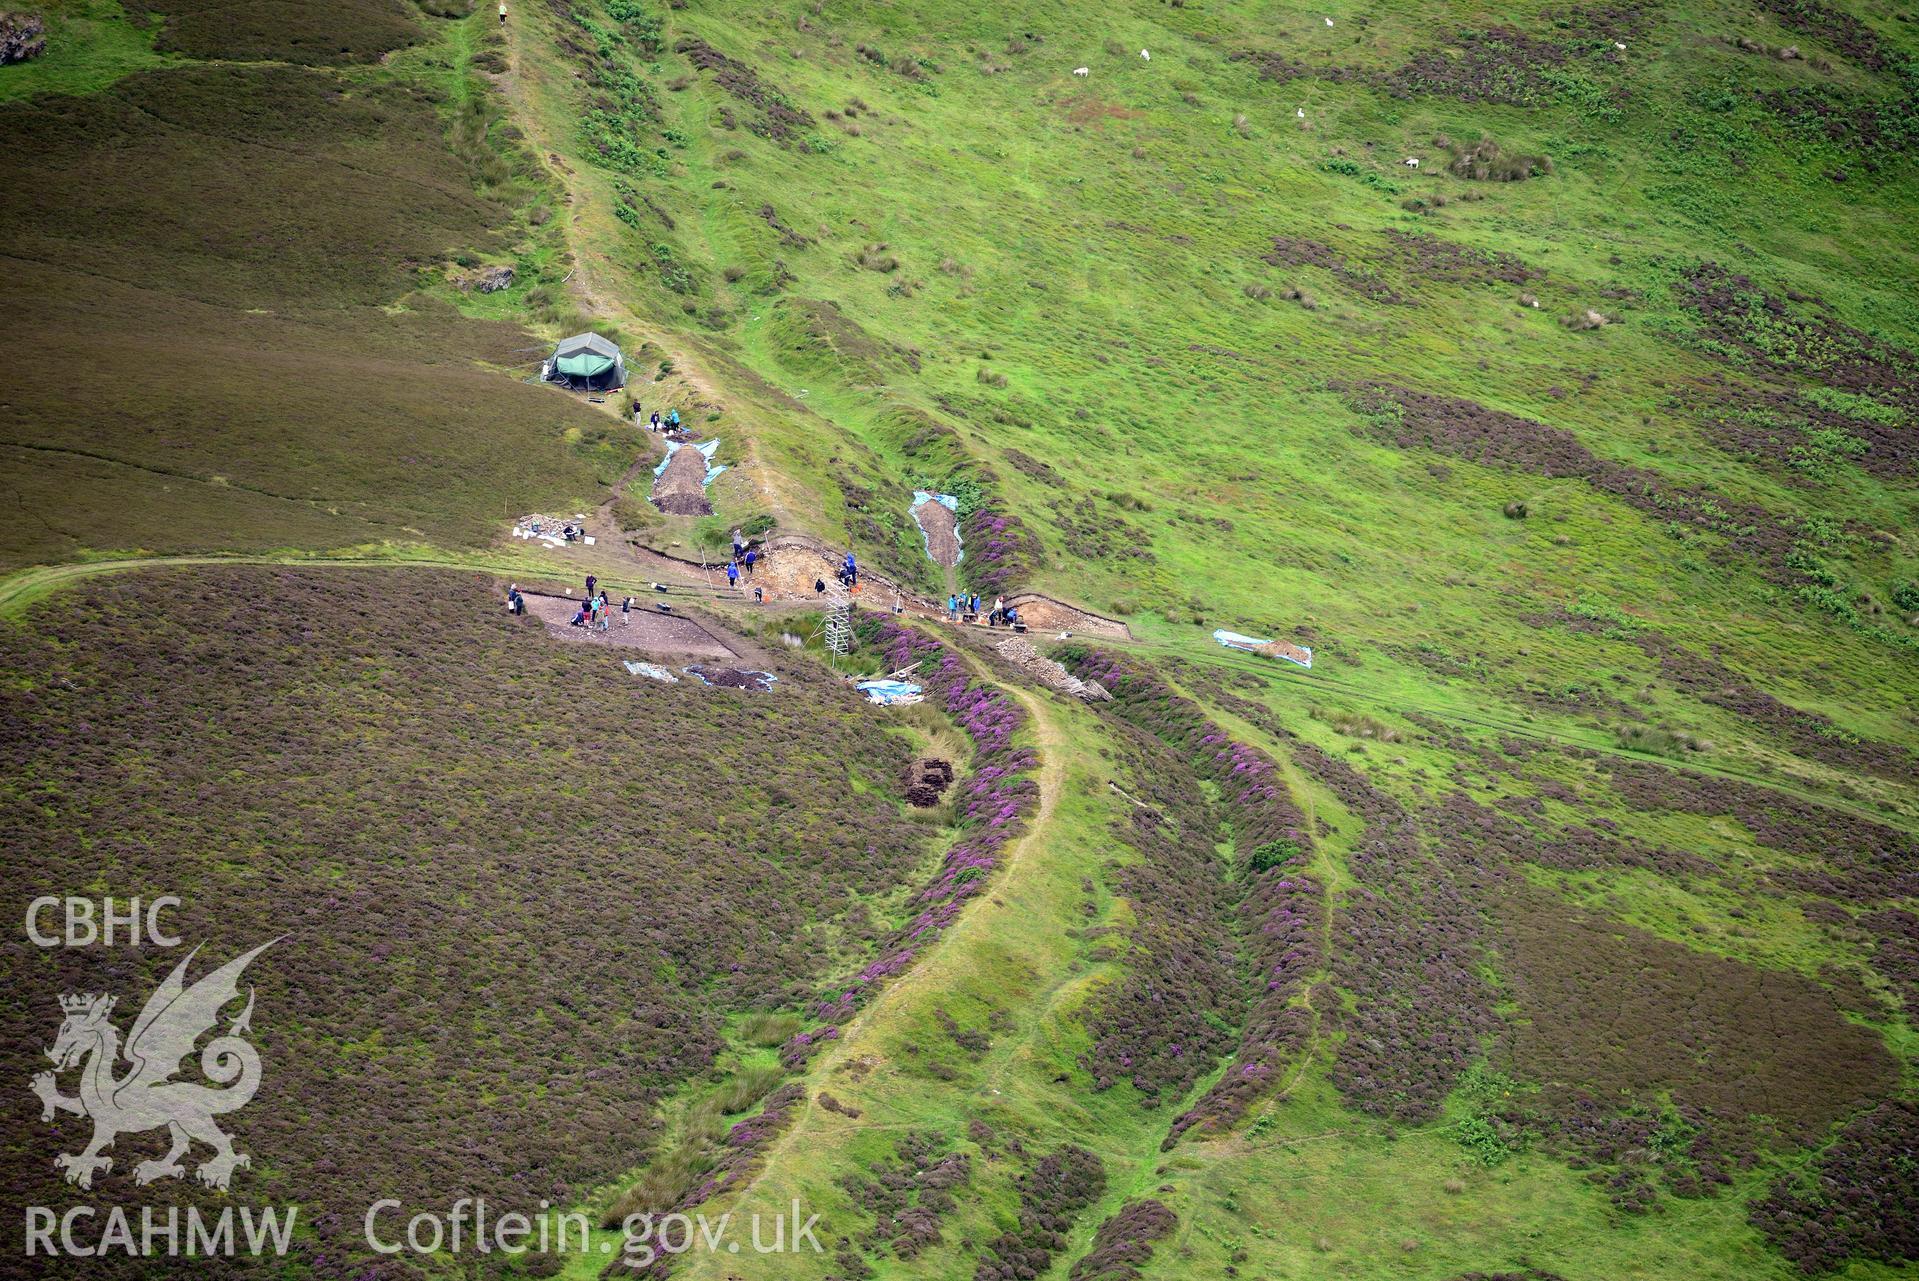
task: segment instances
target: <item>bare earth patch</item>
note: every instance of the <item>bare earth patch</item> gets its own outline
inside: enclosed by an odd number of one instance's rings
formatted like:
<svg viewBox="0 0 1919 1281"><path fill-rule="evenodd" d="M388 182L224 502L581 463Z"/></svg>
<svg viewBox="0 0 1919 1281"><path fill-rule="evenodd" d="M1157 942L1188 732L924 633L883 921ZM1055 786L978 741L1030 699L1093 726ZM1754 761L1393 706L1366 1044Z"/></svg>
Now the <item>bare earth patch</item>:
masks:
<svg viewBox="0 0 1919 1281"><path fill-rule="evenodd" d="M956 514L942 503L929 499L914 507L911 512L925 533L930 557L942 567L951 568L959 562L960 552Z"/></svg>
<svg viewBox="0 0 1919 1281"><path fill-rule="evenodd" d="M624 624L616 606L609 626L603 631L570 625L581 604L577 599L523 593L529 615L539 619L556 638L570 642L640 649L654 654L720 658L737 658L735 651L697 622L687 617L660 613L648 602L645 607L636 606Z"/></svg>
<svg viewBox="0 0 1919 1281"><path fill-rule="evenodd" d="M683 446L674 452L663 472L655 479L651 496L654 503L661 511L676 515L711 515L712 509L705 495L706 458L695 447Z"/></svg>

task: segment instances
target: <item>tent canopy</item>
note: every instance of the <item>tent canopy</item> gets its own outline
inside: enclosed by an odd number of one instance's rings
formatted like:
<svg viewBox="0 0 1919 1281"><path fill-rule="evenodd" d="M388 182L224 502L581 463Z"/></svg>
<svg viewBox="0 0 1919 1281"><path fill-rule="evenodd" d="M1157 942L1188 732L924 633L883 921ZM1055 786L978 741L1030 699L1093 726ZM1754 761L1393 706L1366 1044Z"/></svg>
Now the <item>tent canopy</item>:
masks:
<svg viewBox="0 0 1919 1281"><path fill-rule="evenodd" d="M589 377L602 373L614 365L614 359L589 352L582 352L576 355L561 356L556 359L557 368L563 373L574 376Z"/></svg>
<svg viewBox="0 0 1919 1281"><path fill-rule="evenodd" d="M623 358L618 346L603 336L592 333L584 333L562 340L555 348L552 366L557 381L580 381L595 387L623 386L625 379Z"/></svg>

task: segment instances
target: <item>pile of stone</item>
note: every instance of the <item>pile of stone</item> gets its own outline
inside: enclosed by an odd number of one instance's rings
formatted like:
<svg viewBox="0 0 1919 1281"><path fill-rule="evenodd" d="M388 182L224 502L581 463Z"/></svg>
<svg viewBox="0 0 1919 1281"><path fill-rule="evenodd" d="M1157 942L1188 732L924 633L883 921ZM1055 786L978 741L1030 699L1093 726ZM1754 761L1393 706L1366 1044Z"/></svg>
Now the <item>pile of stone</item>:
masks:
<svg viewBox="0 0 1919 1281"><path fill-rule="evenodd" d="M456 276L454 283L463 292L477 292L487 294L503 291L514 283L515 275L513 268L501 264L483 268Z"/></svg>
<svg viewBox="0 0 1919 1281"><path fill-rule="evenodd" d="M995 646L996 651L1021 672L1047 687L1086 701L1109 701L1112 695L1096 681L1084 681L1072 675L1061 664L1044 656L1026 639L1015 637L1003 641Z"/></svg>
<svg viewBox="0 0 1919 1281"><path fill-rule="evenodd" d="M37 58L45 52L46 46L44 19L36 15L14 12L0 12L0 65L9 65Z"/></svg>

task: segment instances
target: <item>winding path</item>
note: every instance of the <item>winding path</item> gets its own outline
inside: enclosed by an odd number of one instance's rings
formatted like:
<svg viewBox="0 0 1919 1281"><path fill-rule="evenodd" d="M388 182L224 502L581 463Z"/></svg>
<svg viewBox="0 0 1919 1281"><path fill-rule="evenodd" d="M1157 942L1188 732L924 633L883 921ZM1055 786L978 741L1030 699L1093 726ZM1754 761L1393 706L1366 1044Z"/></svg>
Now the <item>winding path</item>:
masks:
<svg viewBox="0 0 1919 1281"><path fill-rule="evenodd" d="M862 1130L909 1128L914 1122L890 1123L872 1115L853 1123L831 1115L817 1103L818 1095L859 1059L880 1056L875 1029L901 1014L919 994L959 988L978 953L991 944L998 915L1014 910L1003 897L1033 872L1053 834L1055 815L1065 780L1065 737L1057 721L1058 712L1034 692L1000 681L973 655L962 655L978 676L995 683L1027 711L1039 760L1036 779L1040 801L1025 833L1007 847L1002 865L985 892L971 899L951 926L920 957L842 1027L841 1035L813 1057L795 1081L805 1092L793 1122L764 1150L750 1179L731 1197L731 1206L739 1206L784 1177L788 1159L838 1140L826 1131L855 1126ZM689 1278L709 1274L730 1276L728 1257L694 1252L680 1261Z"/></svg>

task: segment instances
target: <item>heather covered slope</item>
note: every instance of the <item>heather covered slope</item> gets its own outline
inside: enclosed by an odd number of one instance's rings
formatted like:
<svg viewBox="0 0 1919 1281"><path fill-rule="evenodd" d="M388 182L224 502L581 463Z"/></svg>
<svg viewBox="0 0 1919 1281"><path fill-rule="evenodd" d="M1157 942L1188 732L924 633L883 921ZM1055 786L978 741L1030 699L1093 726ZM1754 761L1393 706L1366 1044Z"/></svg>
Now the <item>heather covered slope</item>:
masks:
<svg viewBox="0 0 1919 1281"><path fill-rule="evenodd" d="M909 746L807 663L781 669L780 697L635 679L605 655L553 643L536 621L500 614L489 581L447 572L167 570L102 581L79 599L44 603L6 631L6 866L10 885L111 885L119 896L178 895L174 929L222 962L270 938L280 940L251 970L272 1077L233 1132L310 1225L297 1266L350 1276L368 1259L359 1221L380 1195L427 1207L475 1195L524 1212L578 1201L658 1143L660 1101L770 1052L739 1036L738 1013L792 1004L830 972L859 968L895 921L939 831L907 820L897 790ZM6 948L5 1044L14 1076L31 1077L60 1017L53 993L110 987L135 1006L180 958L163 950L45 954L19 938ZM60 1204L68 1194L47 1152L79 1149L86 1121L17 1129L4 1168L16 1204ZM713 1119L756 1111L778 1073L744 1071ZM121 1174L165 1148L164 1134L124 1135L112 1153ZM194 1201L193 1186L159 1183L148 1194L160 1204ZM135 1196L122 1177L96 1186L96 1196Z"/></svg>

